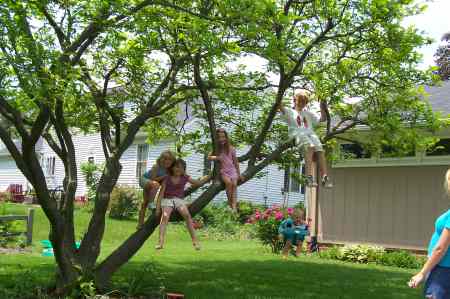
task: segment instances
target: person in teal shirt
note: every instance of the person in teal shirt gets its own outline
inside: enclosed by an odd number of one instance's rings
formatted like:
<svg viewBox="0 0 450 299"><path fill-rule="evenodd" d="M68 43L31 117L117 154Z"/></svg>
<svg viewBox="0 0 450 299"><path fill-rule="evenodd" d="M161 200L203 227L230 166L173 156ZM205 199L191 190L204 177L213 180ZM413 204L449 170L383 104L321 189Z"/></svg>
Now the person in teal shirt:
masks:
<svg viewBox="0 0 450 299"><path fill-rule="evenodd" d="M445 212L445 213L438 217L435 223L435 231L430 241L428 249L428 259L421 271L412 277L408 284L410 287L415 288L419 286L421 282L425 281L424 294L426 298L441 299L450 299L450 252L449 248L450 244L450 210ZM445 175L445 181L444 183L446 192L450 197L450 168Z"/></svg>
<svg viewBox="0 0 450 299"><path fill-rule="evenodd" d="M295 255L298 256L301 252L304 240L306 235L308 235L308 228L307 224L305 220L305 215L304 211L300 209L295 209L292 216L281 222L278 229L279 234L280 238L284 240L284 246L282 252L283 258L287 258L289 251L292 246L296 246L296 251Z"/></svg>

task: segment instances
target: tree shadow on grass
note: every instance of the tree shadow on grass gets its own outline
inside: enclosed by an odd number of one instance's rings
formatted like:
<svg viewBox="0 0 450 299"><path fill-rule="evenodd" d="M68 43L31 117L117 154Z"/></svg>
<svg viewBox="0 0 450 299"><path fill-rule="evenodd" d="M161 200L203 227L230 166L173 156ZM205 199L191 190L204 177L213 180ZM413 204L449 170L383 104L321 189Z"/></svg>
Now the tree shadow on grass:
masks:
<svg viewBox="0 0 450 299"><path fill-rule="evenodd" d="M124 266L113 278L113 287L121 290L125 293L134 294L153 292L157 290L161 284L165 286L166 290L184 293L187 299L192 298L322 298L328 299L361 298L423 298L420 290L411 290L405 285L411 274L407 271L394 268L350 264L305 257L285 261L277 258L266 260L243 260L238 256L234 259L220 259L199 257L188 260L161 260L145 262L133 261ZM33 298L37 288L47 286L53 281L55 268L51 260L45 261L38 257L26 259L26 263L14 263L14 259L0 261L0 298Z"/></svg>
<svg viewBox="0 0 450 299"><path fill-rule="evenodd" d="M244 261L240 260L190 261L177 264L156 262L159 277L168 291L176 291L184 293L187 298L329 298L337 299L352 298L422 298L420 290L411 290L406 286L406 282L410 277L410 273L398 269L341 263L304 258L294 260ZM145 263L131 262L118 273L116 277L125 277L139 271ZM151 276L140 278L151 284Z"/></svg>

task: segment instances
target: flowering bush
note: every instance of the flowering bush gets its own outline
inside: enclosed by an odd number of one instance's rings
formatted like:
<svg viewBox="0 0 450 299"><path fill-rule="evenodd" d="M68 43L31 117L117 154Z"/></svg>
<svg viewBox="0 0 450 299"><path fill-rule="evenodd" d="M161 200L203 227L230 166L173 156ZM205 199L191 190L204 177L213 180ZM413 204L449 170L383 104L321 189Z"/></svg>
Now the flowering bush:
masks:
<svg viewBox="0 0 450 299"><path fill-rule="evenodd" d="M263 211L256 209L254 214L249 218L248 222L256 225L256 237L265 245L269 245L273 253L279 253L283 246L283 241L278 239L278 228L282 221L294 212L292 208L282 209L278 206L274 206Z"/></svg>

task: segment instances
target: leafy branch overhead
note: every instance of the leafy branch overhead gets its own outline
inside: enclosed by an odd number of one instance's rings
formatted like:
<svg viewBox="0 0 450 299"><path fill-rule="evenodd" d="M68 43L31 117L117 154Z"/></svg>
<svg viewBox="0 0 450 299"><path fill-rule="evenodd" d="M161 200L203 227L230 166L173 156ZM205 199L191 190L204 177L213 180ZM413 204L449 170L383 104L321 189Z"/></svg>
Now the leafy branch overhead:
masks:
<svg viewBox="0 0 450 299"><path fill-rule="evenodd" d="M51 227L50 232L58 269L56 280L57 291L63 294L73 287L82 275L93 277L98 286L106 285L114 272L132 257L157 227L159 219L152 215L142 228L134 233L102 261L98 262L111 192L122 170L121 159L139 132L146 132L151 143L171 136L201 152L211 151L214 144L214 129L219 126L228 128L236 145L245 151L238 160L247 164L243 172L247 181L256 176L266 167L274 162L287 163L298 158L277 115L278 105L298 87L314 90L315 99L311 106L313 110L320 108L326 113L326 125L321 129L322 140L332 146L336 138L352 138L351 132L362 125L374 130L373 146L397 142L406 136L412 145L423 143L421 132L404 130L405 119L412 129L417 124L426 129L436 129L441 125L421 98L421 91L416 89L417 85L433 83L434 78L431 72L417 69L419 47L430 42L414 29L400 26L404 17L421 12L421 7L410 1L347 0L267 1L240 0L220 1L172 1L140 0L122 1L18 1L4 0L0 5L0 137L21 171L33 186ZM78 251L74 249L73 203L79 177L75 145L77 134L98 132L105 162L96 190L94 211ZM43 137L62 161L64 169L64 198L58 207L53 201L35 148ZM213 181L196 199L189 208L194 215L204 207L224 188L219 181ZM189 119L175 117L183 111L199 123L200 132L179 130Z"/></svg>

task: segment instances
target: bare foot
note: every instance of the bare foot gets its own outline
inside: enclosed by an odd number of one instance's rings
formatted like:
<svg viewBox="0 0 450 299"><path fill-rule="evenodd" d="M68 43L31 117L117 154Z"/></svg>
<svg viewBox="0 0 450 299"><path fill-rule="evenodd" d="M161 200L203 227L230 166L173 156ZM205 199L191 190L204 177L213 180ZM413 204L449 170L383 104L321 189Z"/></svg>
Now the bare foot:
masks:
<svg viewBox="0 0 450 299"><path fill-rule="evenodd" d="M159 244L155 246L156 251L157 250L159 250L163 249L163 246Z"/></svg>

